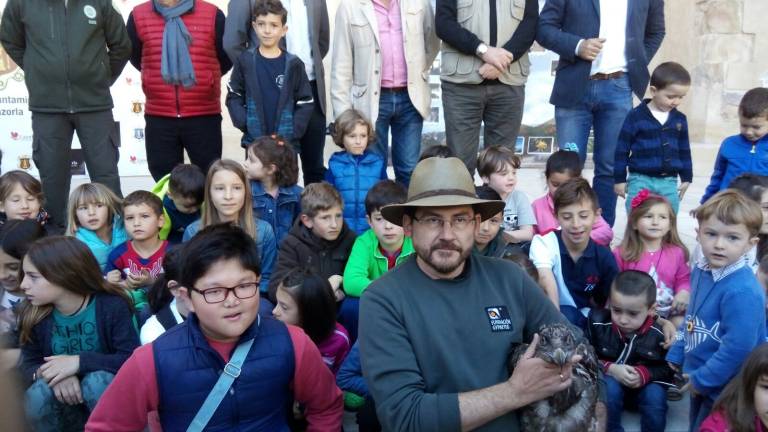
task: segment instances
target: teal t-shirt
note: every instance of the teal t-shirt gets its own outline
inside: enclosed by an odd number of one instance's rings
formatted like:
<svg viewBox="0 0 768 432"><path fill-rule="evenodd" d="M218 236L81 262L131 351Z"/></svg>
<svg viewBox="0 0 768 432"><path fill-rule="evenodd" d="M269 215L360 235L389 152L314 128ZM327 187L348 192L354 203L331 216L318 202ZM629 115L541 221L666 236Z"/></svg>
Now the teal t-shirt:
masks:
<svg viewBox="0 0 768 432"><path fill-rule="evenodd" d="M53 332L51 341L53 355L77 355L83 352L103 352L101 342L99 338L96 317L96 302L92 296L86 308L75 315L69 316L60 313L54 309L53 314Z"/></svg>

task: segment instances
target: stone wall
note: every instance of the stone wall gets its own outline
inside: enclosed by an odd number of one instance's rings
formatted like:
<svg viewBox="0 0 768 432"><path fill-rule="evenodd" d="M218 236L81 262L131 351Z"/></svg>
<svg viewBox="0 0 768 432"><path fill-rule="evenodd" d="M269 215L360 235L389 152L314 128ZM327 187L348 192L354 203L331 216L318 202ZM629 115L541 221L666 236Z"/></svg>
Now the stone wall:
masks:
<svg viewBox="0 0 768 432"><path fill-rule="evenodd" d="M768 0L666 0L665 7L667 34L660 50L650 68L661 62L671 60L679 62L691 71L693 81L691 90L682 109L688 115L692 142L716 146L726 136L738 133L738 104L745 91L756 86L768 86Z"/></svg>

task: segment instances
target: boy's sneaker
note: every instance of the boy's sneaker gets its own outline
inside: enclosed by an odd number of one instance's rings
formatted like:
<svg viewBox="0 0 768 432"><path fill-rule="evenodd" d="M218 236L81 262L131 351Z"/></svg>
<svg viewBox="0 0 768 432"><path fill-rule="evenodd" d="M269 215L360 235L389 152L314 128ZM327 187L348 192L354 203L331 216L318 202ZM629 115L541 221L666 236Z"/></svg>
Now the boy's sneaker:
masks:
<svg viewBox="0 0 768 432"><path fill-rule="evenodd" d="M667 393L667 397L668 401L678 401L682 399L683 395L679 388L676 386L672 386L668 388Z"/></svg>
<svg viewBox="0 0 768 432"><path fill-rule="evenodd" d="M687 381L683 378L682 374L678 372L674 374L673 381L673 386L670 386L667 391L667 399L670 401L680 401L683 397L682 391L680 389L686 385Z"/></svg>

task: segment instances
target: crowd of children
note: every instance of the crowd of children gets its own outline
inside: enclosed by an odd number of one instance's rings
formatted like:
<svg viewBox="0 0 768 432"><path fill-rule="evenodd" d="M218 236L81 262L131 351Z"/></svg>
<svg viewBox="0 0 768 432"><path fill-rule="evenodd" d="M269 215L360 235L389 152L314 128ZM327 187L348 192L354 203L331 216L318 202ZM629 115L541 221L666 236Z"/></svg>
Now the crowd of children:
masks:
<svg viewBox="0 0 768 432"><path fill-rule="evenodd" d="M381 217L383 207L406 202L406 187L387 178L387 160L367 149L375 134L370 120L352 108L336 118L332 139L342 150L331 155L324 181L299 187L295 141L303 135L311 108L311 90L300 61L277 43L286 31L286 12L279 2L260 2L252 15L260 47L244 52L235 64L226 102L234 124L244 132L245 163L225 159L214 162L206 174L193 165L178 165L150 191L136 191L121 199L104 186L93 182L76 187L69 197L67 236L48 236L41 183L25 172L12 171L0 176L0 368L16 371L26 385L26 418L36 430L142 430L148 425L174 431L188 428L283 430L302 421L312 430L339 431L344 407L357 411L360 431L379 430L374 402L367 390L358 345L359 302L369 284L415 254L409 233ZM768 272L768 88L748 91L739 105L740 133L723 141L709 185L695 214L697 246L690 254L677 229L679 203L693 179L687 120L677 109L692 82L686 69L675 63L663 63L652 73L650 97L627 115L615 154L615 194L625 197L628 219L621 241L601 215L596 194L582 174L578 153L564 149L549 156L544 172L547 194L532 201L517 186L521 159L506 147L488 146L478 155L478 198L504 201L504 210L476 225L473 254L518 262L568 320L582 330L597 352L605 381L608 431L622 430L621 413L631 405L640 411L643 432L665 429L668 401L690 392L690 430L765 430L768 426L768 366L766 299ZM453 157L447 146L426 149L421 157ZM284 74L277 89L263 75Z"/></svg>

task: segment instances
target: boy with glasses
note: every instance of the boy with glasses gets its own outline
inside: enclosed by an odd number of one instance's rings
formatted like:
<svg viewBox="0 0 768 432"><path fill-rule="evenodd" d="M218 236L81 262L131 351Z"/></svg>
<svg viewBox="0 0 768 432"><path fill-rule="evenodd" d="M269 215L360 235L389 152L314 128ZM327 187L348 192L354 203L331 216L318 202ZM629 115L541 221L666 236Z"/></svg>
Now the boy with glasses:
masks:
<svg viewBox="0 0 768 432"><path fill-rule="evenodd" d="M158 421L163 430L184 430L188 428L222 373L239 367L238 374L205 427L220 430L288 430L289 402L294 399L303 405L309 430L340 430L343 412L342 396L329 369L325 366L316 347L301 329L258 315L260 262L255 245L239 227L215 225L203 230L185 245L180 260L180 295L191 311L188 320L167 332L150 344L138 348L121 369L93 412L86 427L86 431L137 431L146 428L149 412L159 412ZM253 341L240 367L229 364L237 346L249 341Z"/></svg>

